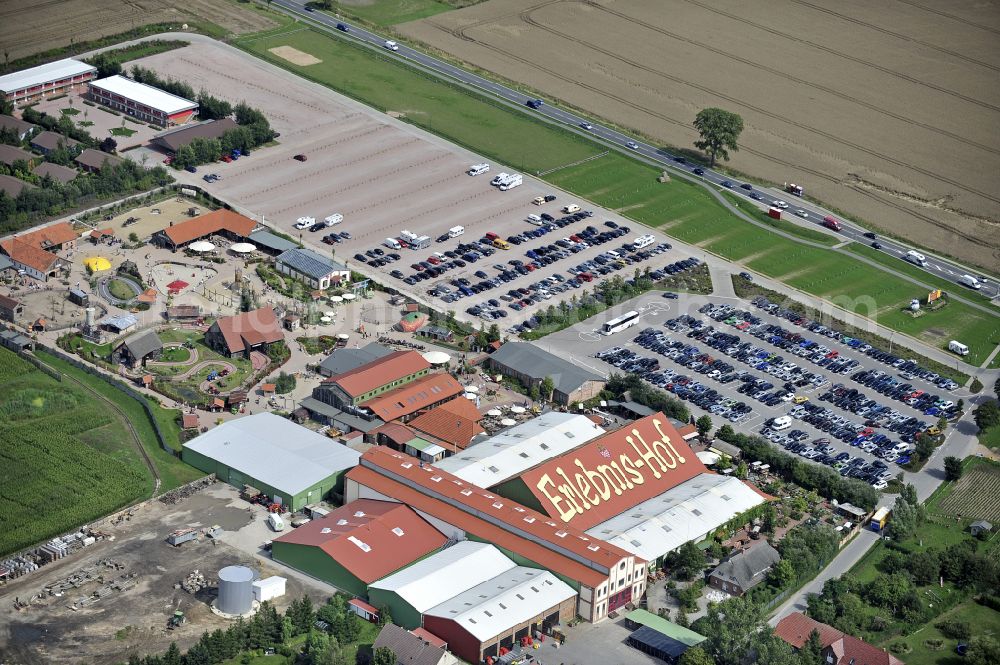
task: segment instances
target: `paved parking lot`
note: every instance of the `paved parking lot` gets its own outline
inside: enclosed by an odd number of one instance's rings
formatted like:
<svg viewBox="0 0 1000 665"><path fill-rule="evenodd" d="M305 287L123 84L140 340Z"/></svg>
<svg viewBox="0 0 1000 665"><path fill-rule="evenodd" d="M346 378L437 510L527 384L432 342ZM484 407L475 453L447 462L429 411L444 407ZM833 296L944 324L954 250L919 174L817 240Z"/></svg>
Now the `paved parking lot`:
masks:
<svg viewBox="0 0 1000 665"><path fill-rule="evenodd" d="M596 332L605 317L597 317L535 343L605 375L616 370L642 373L646 379L683 397L696 415L708 413L718 427L725 421L741 432L770 434L777 445L794 446L788 435L794 431L804 445L792 452L806 453L813 440L826 439L820 446L830 446L809 456L832 465L869 465L870 481L878 483L877 473L890 478L900 470L890 448L912 448L914 433L935 425L940 409L934 410L933 401L956 401L947 390L915 375L918 369L911 367L903 379L898 370L866 353L864 345L809 330L789 321L780 310L770 311L732 297L686 296L668 302L651 295L624 304L607 316L631 309L640 312L639 322L632 328L606 337ZM897 382L897 389L884 394L851 378L861 372L882 372L883 380ZM767 422L791 414L790 423L775 431ZM774 333L779 327L797 339L795 344ZM924 394L908 402L900 399L920 391ZM884 471L871 465L874 461L884 466ZM617 353L607 354L607 350L618 347Z"/></svg>

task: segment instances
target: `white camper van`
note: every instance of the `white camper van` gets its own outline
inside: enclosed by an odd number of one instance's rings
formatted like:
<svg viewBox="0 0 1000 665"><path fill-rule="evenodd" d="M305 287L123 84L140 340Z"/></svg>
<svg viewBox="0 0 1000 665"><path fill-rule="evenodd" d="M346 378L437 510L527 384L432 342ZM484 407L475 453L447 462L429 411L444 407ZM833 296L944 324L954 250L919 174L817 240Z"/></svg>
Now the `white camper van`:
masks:
<svg viewBox="0 0 1000 665"><path fill-rule="evenodd" d="M330 227L339 224L343 221L343 215L339 213L334 213L323 220L327 227Z"/></svg>
<svg viewBox="0 0 1000 665"><path fill-rule="evenodd" d="M955 340L951 340L948 345L948 350L959 355L964 356L968 355L969 351L967 345L961 343Z"/></svg>
<svg viewBox="0 0 1000 665"><path fill-rule="evenodd" d="M490 165L487 163L479 163L471 166L467 171L468 175L473 176L477 176L486 173L490 170Z"/></svg>
<svg viewBox="0 0 1000 665"><path fill-rule="evenodd" d="M464 234L465 230L463 226L456 226L449 229L448 234L448 238L455 238Z"/></svg>
<svg viewBox="0 0 1000 665"><path fill-rule="evenodd" d="M918 252L912 250L908 251L904 258L909 262L922 267L926 266L926 257L922 254Z"/></svg>
<svg viewBox="0 0 1000 665"><path fill-rule="evenodd" d="M978 290L982 288L982 283L975 277L967 274L963 274L958 280L959 283L974 290Z"/></svg>

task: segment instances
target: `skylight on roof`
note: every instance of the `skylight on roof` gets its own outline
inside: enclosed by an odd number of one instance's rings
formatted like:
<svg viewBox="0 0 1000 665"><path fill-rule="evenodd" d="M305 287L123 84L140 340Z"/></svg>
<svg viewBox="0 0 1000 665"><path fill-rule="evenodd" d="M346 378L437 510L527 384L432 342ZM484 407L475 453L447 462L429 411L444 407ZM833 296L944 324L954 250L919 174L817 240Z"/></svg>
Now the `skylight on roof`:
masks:
<svg viewBox="0 0 1000 665"><path fill-rule="evenodd" d="M635 547L641 547L641 543L637 540L634 539L629 542Z"/></svg>
<svg viewBox="0 0 1000 665"><path fill-rule="evenodd" d="M567 532L561 530L554 533L557 537L564 538L568 535Z"/></svg>
<svg viewBox="0 0 1000 665"><path fill-rule="evenodd" d="M470 496L473 494L472 490L468 489L462 489L460 493L465 496Z"/></svg>
<svg viewBox="0 0 1000 665"><path fill-rule="evenodd" d="M525 522L530 524L535 522L535 518L532 516L527 516L523 518Z"/></svg>
<svg viewBox="0 0 1000 665"><path fill-rule="evenodd" d="M567 431L565 431L564 434L567 438L571 439L575 438L575 434L571 432Z"/></svg>
<svg viewBox="0 0 1000 665"><path fill-rule="evenodd" d="M702 514L702 512L698 509L696 508L691 510L692 513L697 516L701 516Z"/></svg>
<svg viewBox="0 0 1000 665"><path fill-rule="evenodd" d="M668 533L672 531L672 528L668 525L662 525L662 529L666 532L668 532Z"/></svg>
<svg viewBox="0 0 1000 665"><path fill-rule="evenodd" d="M325 527L321 529L321 533L326 534L332 533L330 532L332 531L330 528L326 527Z"/></svg>
<svg viewBox="0 0 1000 665"><path fill-rule="evenodd" d="M721 497L726 501L730 501L731 499L731 497L725 494L721 495Z"/></svg>
<svg viewBox="0 0 1000 665"><path fill-rule="evenodd" d="M525 601L525 597L518 593L519 594L515 594L517 598L523 601L524 599Z"/></svg>
<svg viewBox="0 0 1000 665"><path fill-rule="evenodd" d="M359 510L354 513L354 516L359 518L364 517L365 517L365 513L364 512Z"/></svg>
<svg viewBox="0 0 1000 665"><path fill-rule="evenodd" d="M497 502L492 503L492 507L496 509L498 509L502 508L503 504L503 503L499 501L495 501Z"/></svg>
<svg viewBox="0 0 1000 665"><path fill-rule="evenodd" d="M441 482L442 478L441 476L432 476L430 479L431 481L436 482Z"/></svg>
<svg viewBox="0 0 1000 665"><path fill-rule="evenodd" d="M349 536L348 540L358 547L358 548L367 553L371 551L371 546L355 537L356 536Z"/></svg>
<svg viewBox="0 0 1000 665"><path fill-rule="evenodd" d="M492 465L488 467L489 470L494 473L499 473L499 468L493 465Z"/></svg>
<svg viewBox="0 0 1000 665"><path fill-rule="evenodd" d="M337 521L337 525L340 526L344 526L348 524L348 520L342 518Z"/></svg>
<svg viewBox="0 0 1000 665"><path fill-rule="evenodd" d="M593 551L595 552L599 550L599 546L592 544L587 547L588 550Z"/></svg>
<svg viewBox="0 0 1000 665"><path fill-rule="evenodd" d="M556 527L557 525L557 524L551 521L547 521L546 524L551 527Z"/></svg>
<svg viewBox="0 0 1000 665"><path fill-rule="evenodd" d="M521 457L526 459L530 456L525 452L520 452L519 455Z"/></svg>
<svg viewBox="0 0 1000 665"><path fill-rule="evenodd" d="M506 610L507 608L508 607L501 602L498 604L500 608Z"/></svg>
<svg viewBox="0 0 1000 665"><path fill-rule="evenodd" d="M514 505L513 508L515 511L523 513L525 512L525 508L518 506Z"/></svg>
<svg viewBox="0 0 1000 665"><path fill-rule="evenodd" d="M402 537L405 533L403 529L399 527L395 527L391 530L396 536Z"/></svg>
<svg viewBox="0 0 1000 665"><path fill-rule="evenodd" d="M484 610L484 614L488 617L492 617L493 615L492 613L487 610Z"/></svg>
<svg viewBox="0 0 1000 665"><path fill-rule="evenodd" d="M540 446L543 450L548 450L549 448L548 444L544 443L541 443Z"/></svg>
<svg viewBox="0 0 1000 665"><path fill-rule="evenodd" d="M409 469L413 467L412 463L408 462L404 462L400 464L402 468Z"/></svg>

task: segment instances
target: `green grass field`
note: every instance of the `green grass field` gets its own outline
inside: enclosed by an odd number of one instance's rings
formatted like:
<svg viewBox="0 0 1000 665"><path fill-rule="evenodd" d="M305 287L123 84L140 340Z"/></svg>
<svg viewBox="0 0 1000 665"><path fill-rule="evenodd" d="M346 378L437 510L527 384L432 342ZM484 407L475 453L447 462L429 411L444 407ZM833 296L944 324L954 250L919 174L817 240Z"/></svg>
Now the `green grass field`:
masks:
<svg viewBox="0 0 1000 665"><path fill-rule="evenodd" d="M942 349L950 339L959 339L971 348L967 362L981 364L1000 339L1000 316L994 317L954 301L945 309L914 319L901 312L911 298L922 296L921 289L881 270L824 248L808 247L755 226L732 215L703 188L678 178L662 185L655 179L662 171L613 152L575 166L569 165L605 152L602 147L578 135L427 76L381 55L309 29L292 33L258 35L235 42L249 52L381 110L403 114L403 119L495 160L527 172L547 172L543 179L632 219L662 229L665 233L832 301L840 307L877 320L881 324L909 334ZM267 49L287 44L323 60L314 66L296 66L270 53ZM785 223L779 228L807 239L829 242L827 235Z"/></svg>
<svg viewBox="0 0 1000 665"><path fill-rule="evenodd" d="M956 653L955 649L961 640L952 639L947 637L931 623L903 639L912 650L900 658L908 665L960 665L967 660ZM995 639L1000 639L1000 612L977 604L970 600L961 603L940 616L935 622L947 619L966 622L972 627L975 635L990 635ZM940 639L943 643L939 650L928 648L926 641ZM900 641L894 638L890 643Z"/></svg>
<svg viewBox="0 0 1000 665"><path fill-rule="evenodd" d="M369 23L381 26L387 26L417 20L455 9L458 6L474 4L476 2L448 2L440 0L373 0L369 2L334 2L335 10L341 15L360 19Z"/></svg>

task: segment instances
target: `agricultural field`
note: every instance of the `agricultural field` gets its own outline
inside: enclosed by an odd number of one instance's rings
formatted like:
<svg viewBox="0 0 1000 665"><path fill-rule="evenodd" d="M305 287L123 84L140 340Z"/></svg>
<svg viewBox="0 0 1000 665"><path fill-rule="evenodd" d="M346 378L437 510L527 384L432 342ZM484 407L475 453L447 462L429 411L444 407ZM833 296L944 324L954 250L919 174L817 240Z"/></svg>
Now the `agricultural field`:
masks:
<svg viewBox="0 0 1000 665"><path fill-rule="evenodd" d="M153 488L153 477L136 453L125 422L107 409L95 408L93 397L68 382L58 382L7 350L0 349L0 462L6 478L18 480L0 484L0 555L6 554L79 525L150 494Z"/></svg>
<svg viewBox="0 0 1000 665"><path fill-rule="evenodd" d="M961 517L966 522L976 519L983 519L1000 526L1000 464L983 461L977 464L970 464L963 475L948 492L936 503L935 510L940 513Z"/></svg>
<svg viewBox="0 0 1000 665"><path fill-rule="evenodd" d="M835 300L836 304L912 335L942 349L950 339L960 339L970 347L969 363L982 363L996 343L997 319L956 301L945 308L914 319L900 311L911 299L923 295L920 288L843 254L823 248L806 246L751 225L733 216L702 188L677 177L667 184L656 181L660 171L615 153L609 153L582 137L425 76L371 52L311 30L283 30L250 37L236 44L264 59L473 150L478 153L529 173L635 220L663 230L667 234L786 282L811 294ZM295 64L272 51L286 45L319 61L308 65Z"/></svg>
<svg viewBox="0 0 1000 665"><path fill-rule="evenodd" d="M995 130L1000 103L996 74L1000 67L1000 16L990 4L964 0L942 3L776 0L762 14L757 4L707 0L590 0L491 0L476 6L396 26L400 33L564 103L668 145L689 149L697 136L691 124L698 110L715 105L742 115L746 127L729 168L775 183L804 183L808 194L882 230L992 270L1000 259L1000 237L994 231L1000 212L993 174L1000 172L1000 135Z"/></svg>
<svg viewBox="0 0 1000 665"><path fill-rule="evenodd" d="M357 19L380 26L387 26L421 19L459 8L468 7L484 0L340 0L335 3L338 14L351 19Z"/></svg>
<svg viewBox="0 0 1000 665"><path fill-rule="evenodd" d="M279 22L251 3L243 3L232 0L65 0L43 5L27 0L9 0L0 4L0 39L7 60L11 61L43 51L125 32L141 26L160 23L195 24L212 32L242 34L269 29Z"/></svg>

